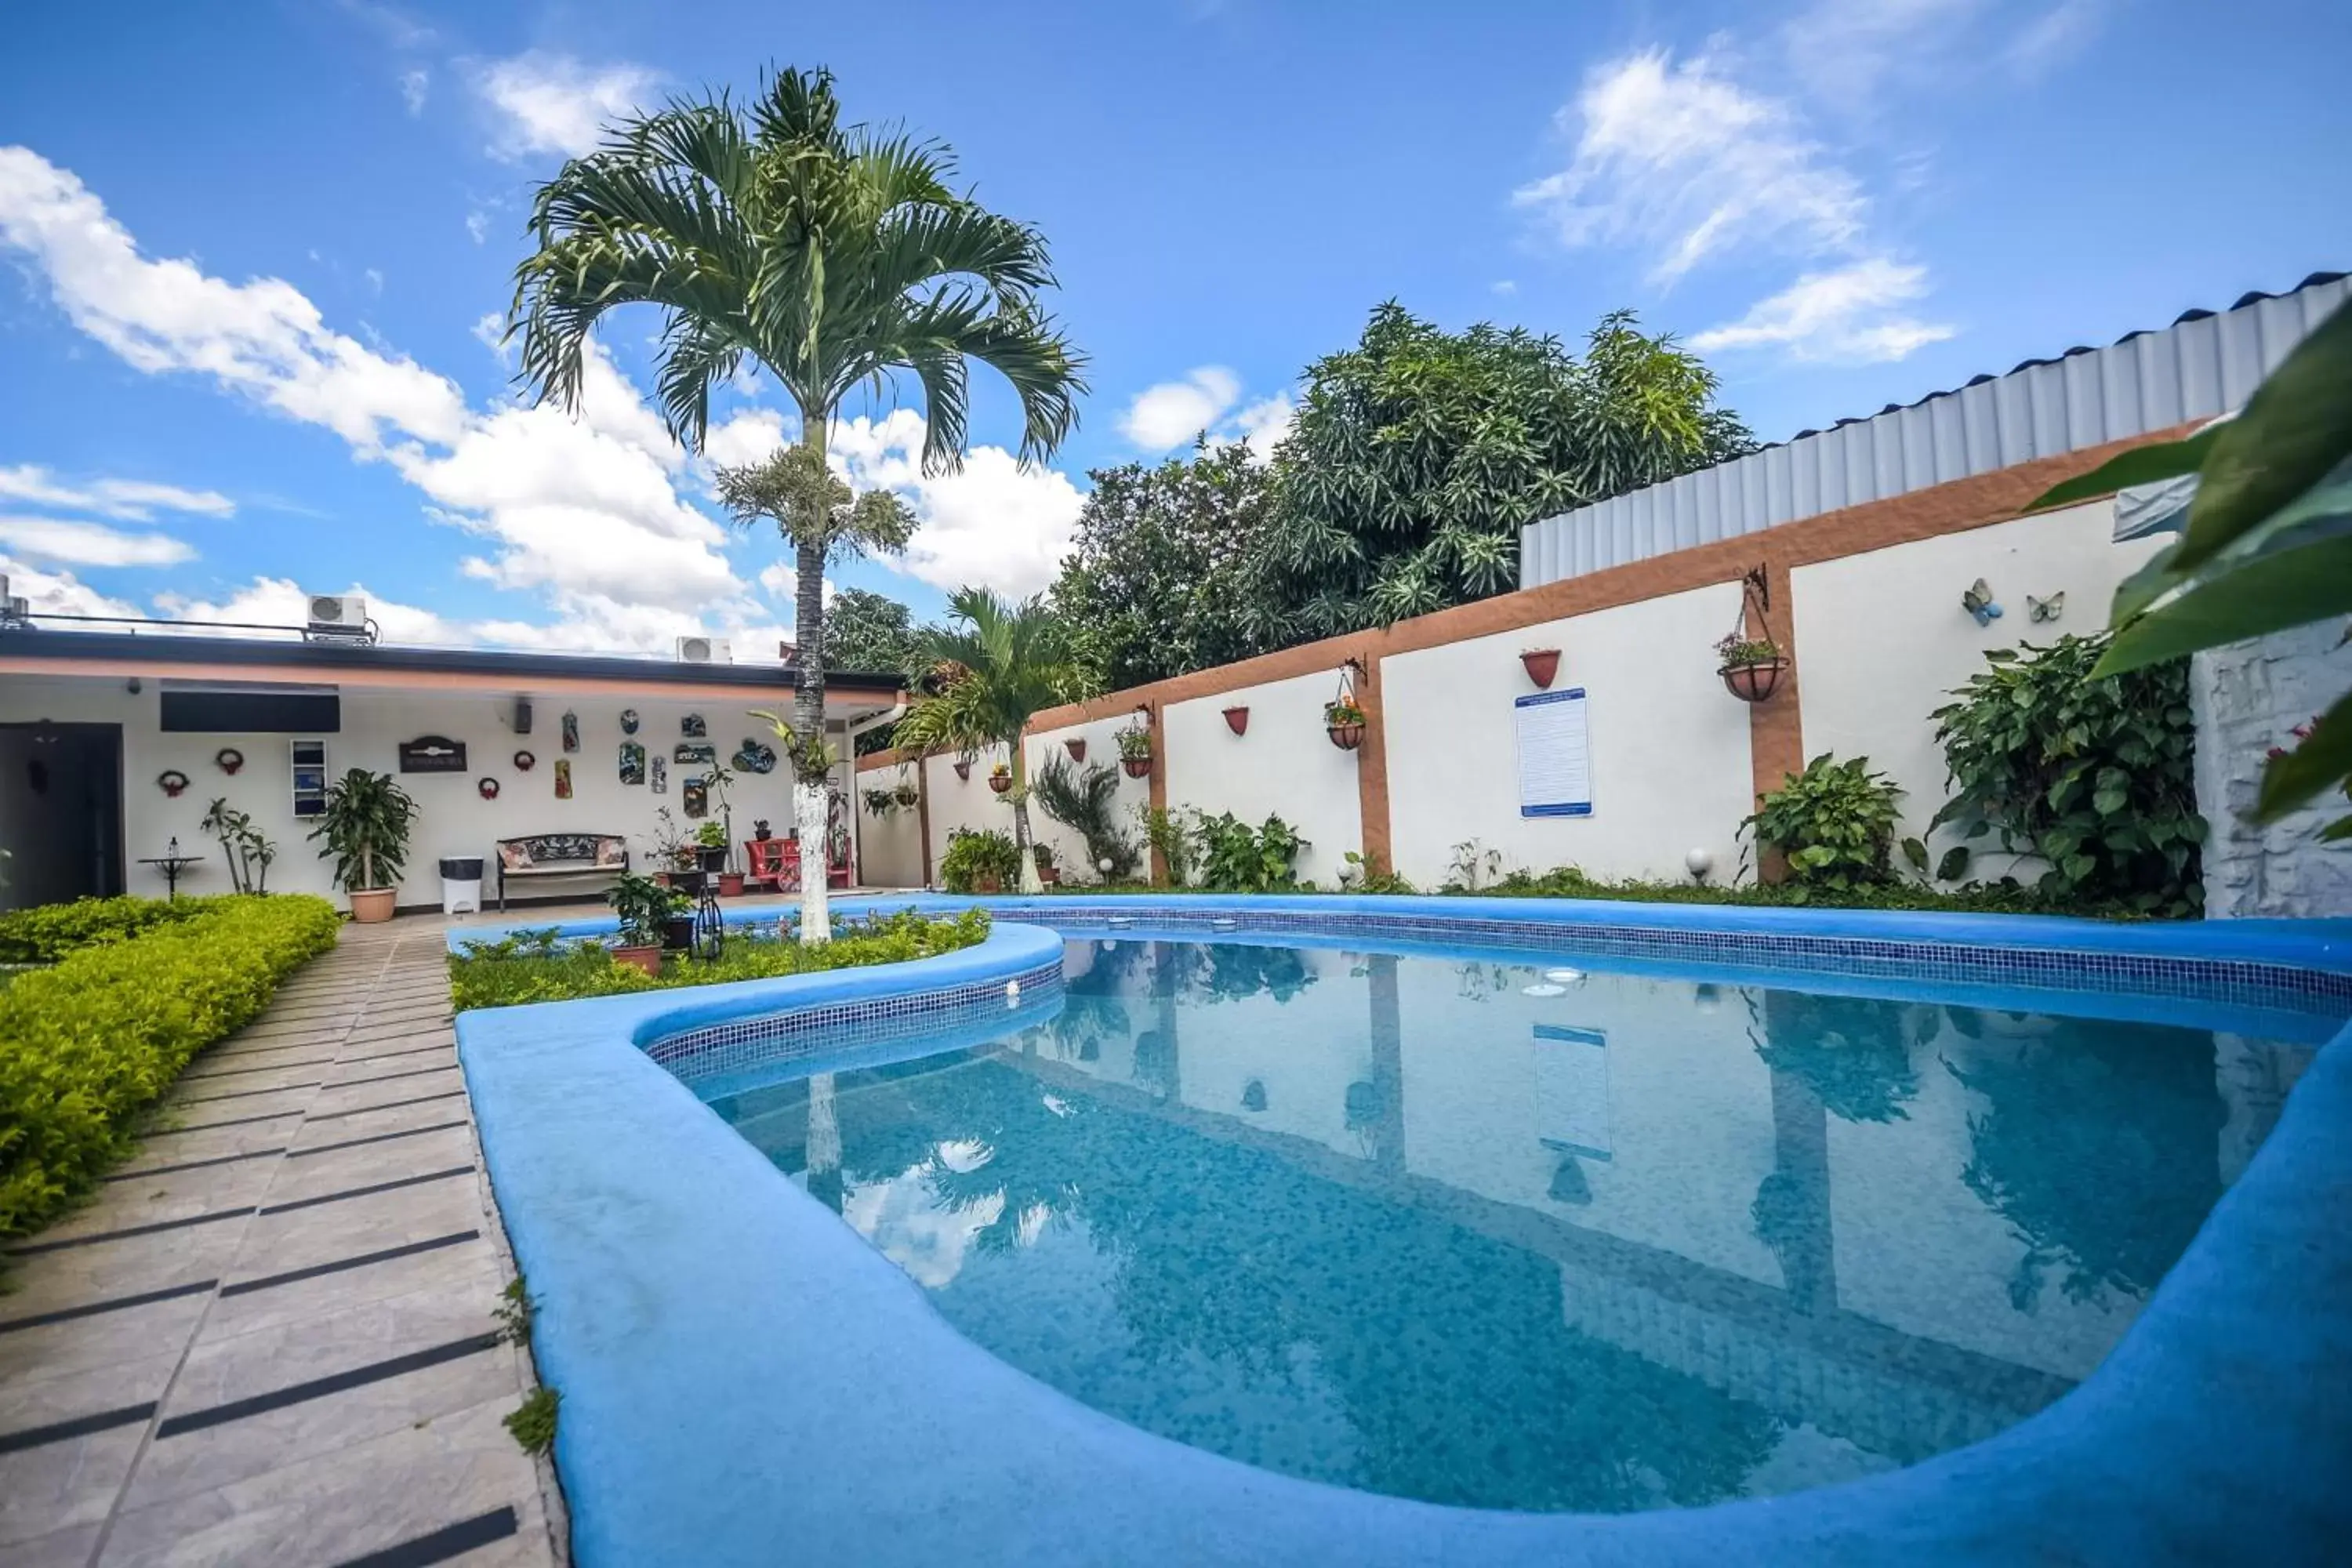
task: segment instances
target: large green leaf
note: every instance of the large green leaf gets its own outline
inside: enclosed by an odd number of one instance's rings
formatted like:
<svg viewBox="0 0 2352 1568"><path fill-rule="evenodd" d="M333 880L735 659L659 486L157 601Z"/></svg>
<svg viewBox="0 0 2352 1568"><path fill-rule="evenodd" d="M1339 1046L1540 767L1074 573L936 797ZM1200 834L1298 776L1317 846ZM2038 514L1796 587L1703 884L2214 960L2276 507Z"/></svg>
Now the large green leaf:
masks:
<svg viewBox="0 0 2352 1568"><path fill-rule="evenodd" d="M2265 768L2252 820L2259 824L2272 823L2352 775L2352 693L2337 700L2315 724L2310 733L2294 750L2272 759Z"/></svg>
<svg viewBox="0 0 2352 1568"><path fill-rule="evenodd" d="M2023 510L2030 513L2105 496L2128 487L2157 482L2199 472L2224 424L2216 424L2180 440L2143 446L2123 452L2091 471L2062 482L2042 493Z"/></svg>
<svg viewBox="0 0 2352 1568"><path fill-rule="evenodd" d="M2239 417L2216 426L2217 435L2201 469L2198 492L2192 502L2179 566L2189 566L2212 556L2315 485L2352 450L2352 310L2339 310L2299 344L2256 391Z"/></svg>
<svg viewBox="0 0 2352 1568"><path fill-rule="evenodd" d="M2123 626L2094 671L2095 679L2113 676L2197 651L2293 627L2332 616L2352 615L2352 535L2336 537L2251 560Z"/></svg>

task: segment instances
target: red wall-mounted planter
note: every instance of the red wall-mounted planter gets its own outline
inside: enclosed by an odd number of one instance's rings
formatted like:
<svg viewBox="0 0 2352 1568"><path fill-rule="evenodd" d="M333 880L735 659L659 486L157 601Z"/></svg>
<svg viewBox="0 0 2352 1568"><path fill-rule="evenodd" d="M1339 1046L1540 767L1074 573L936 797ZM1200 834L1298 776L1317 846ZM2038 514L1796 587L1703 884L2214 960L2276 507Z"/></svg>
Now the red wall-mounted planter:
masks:
<svg viewBox="0 0 2352 1568"><path fill-rule="evenodd" d="M1528 678L1538 688L1549 689L1557 676L1561 655L1559 649L1523 651L1519 657Z"/></svg>
<svg viewBox="0 0 2352 1568"><path fill-rule="evenodd" d="M956 761L952 764L953 770L960 780L968 782L972 763L969 759Z"/></svg>
<svg viewBox="0 0 2352 1568"><path fill-rule="evenodd" d="M1223 711L1223 715L1231 731L1237 736L1245 734L1250 710L1247 706L1226 707Z"/></svg>
<svg viewBox="0 0 2352 1568"><path fill-rule="evenodd" d="M1083 763L1086 758L1088 742L1082 738L1071 738L1065 741L1066 750L1073 762Z"/></svg>

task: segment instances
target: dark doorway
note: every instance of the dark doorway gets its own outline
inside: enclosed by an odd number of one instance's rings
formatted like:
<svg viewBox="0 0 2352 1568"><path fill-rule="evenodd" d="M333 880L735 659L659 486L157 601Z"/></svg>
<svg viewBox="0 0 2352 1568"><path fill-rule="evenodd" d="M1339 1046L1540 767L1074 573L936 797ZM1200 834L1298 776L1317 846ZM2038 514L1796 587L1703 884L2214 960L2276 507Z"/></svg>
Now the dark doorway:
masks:
<svg viewBox="0 0 2352 1568"><path fill-rule="evenodd" d="M124 891L121 799L121 732L120 725L83 723L0 724L0 846L10 857L0 868L0 910L29 907L89 896L111 896Z"/></svg>

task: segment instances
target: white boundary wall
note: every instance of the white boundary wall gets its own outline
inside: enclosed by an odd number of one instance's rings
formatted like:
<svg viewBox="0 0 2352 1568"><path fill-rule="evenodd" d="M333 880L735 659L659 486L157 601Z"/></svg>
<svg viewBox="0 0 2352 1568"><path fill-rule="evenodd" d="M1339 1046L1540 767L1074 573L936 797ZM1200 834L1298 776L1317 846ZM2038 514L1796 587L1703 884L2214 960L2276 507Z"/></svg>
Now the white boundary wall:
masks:
<svg viewBox="0 0 2352 1568"><path fill-rule="evenodd" d="M1167 705L1162 717L1166 742L1167 799L1171 809L1192 807L1212 815L1227 811L1255 827L1277 814L1308 841L1297 862L1297 875L1324 886L1335 886L1347 852L1359 850L1362 838L1359 773L1361 753L1340 751L1328 739L1322 713L1339 689L1339 671L1336 668ZM1245 734L1234 735L1223 711L1237 705L1250 708Z"/></svg>

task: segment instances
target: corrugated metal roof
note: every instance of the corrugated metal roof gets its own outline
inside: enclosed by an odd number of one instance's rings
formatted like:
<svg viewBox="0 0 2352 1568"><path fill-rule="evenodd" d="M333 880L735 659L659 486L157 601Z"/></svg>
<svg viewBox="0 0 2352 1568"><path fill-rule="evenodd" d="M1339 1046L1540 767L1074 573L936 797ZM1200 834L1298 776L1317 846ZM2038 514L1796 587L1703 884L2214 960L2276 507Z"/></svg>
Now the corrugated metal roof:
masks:
<svg viewBox="0 0 2352 1568"><path fill-rule="evenodd" d="M1742 458L1531 524L1522 531L1520 585L1529 587L1979 474L2225 413L2241 405L2261 380L2352 290L2345 273L2315 273L2284 294L2248 293L2222 313L2193 309L2163 330L2135 331L2105 348L2074 347L2058 358L2028 360L2001 375L1979 375L1967 384L1776 444Z"/></svg>

